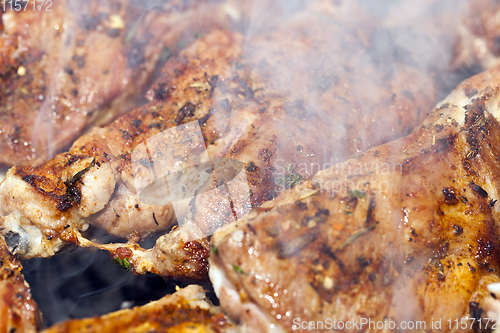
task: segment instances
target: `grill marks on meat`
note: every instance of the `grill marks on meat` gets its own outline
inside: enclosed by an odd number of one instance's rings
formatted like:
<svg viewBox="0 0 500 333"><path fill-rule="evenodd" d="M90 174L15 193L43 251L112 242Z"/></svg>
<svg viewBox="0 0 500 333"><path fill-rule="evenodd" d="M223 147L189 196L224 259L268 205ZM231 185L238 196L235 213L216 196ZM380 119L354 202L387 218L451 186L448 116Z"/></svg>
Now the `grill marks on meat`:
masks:
<svg viewBox="0 0 500 333"><path fill-rule="evenodd" d="M365 318L382 321L425 320L429 331L432 320L461 318L469 315L469 303L483 304L488 297L487 284L500 281L500 263L498 259L499 210L489 203L498 199L500 165L496 157L500 155L499 91L491 89L500 79L500 67L463 82L409 137L383 145L338 165L320 172L307 183L262 205L264 212L254 212L213 236L211 245L217 250L210 256L210 277L224 310L253 330L270 331L270 324L287 332L293 325L293 318L301 317L300 321L315 321L333 317L338 321ZM480 97L470 100L466 91L470 85L478 90Z"/></svg>
<svg viewBox="0 0 500 333"><path fill-rule="evenodd" d="M21 272L22 267L18 260L13 257L8 250L7 245L3 237L0 237L0 328L0 332L4 333L19 332L36 332L41 328L42 320L42 316L38 309L38 307L32 297L30 289Z"/></svg>
<svg viewBox="0 0 500 333"><path fill-rule="evenodd" d="M198 22L203 20L206 30L218 24L227 24L227 18L224 13L212 14L217 6L197 1L177 8L175 4L169 4L160 11L152 11L138 2L123 0L79 2L71 0L53 1L52 12L34 11L6 12L2 14L3 28L0 44L0 82L2 89L0 96L0 165L38 165L67 147L90 126L107 123L138 105L156 67L178 48L178 43L190 40L199 27Z"/></svg>

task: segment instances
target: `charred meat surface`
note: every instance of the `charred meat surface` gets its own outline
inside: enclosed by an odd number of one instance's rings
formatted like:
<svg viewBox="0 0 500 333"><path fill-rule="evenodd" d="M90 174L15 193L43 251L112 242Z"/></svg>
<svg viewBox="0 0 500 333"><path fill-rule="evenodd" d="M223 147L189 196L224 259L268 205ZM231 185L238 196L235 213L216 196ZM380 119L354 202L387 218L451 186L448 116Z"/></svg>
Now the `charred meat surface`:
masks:
<svg viewBox="0 0 500 333"><path fill-rule="evenodd" d="M439 14L421 26L371 15L366 1L316 1L282 25L278 15L256 27L236 27L244 33L213 31L214 26L228 27L228 19L244 23L246 13L259 13L262 2L168 1L145 7L134 1L87 2L58 1L54 14L3 12L0 42L0 132L0 164L16 164L0 187L0 222L9 250L22 257L51 256L68 244L110 250L114 262L136 273L152 272L167 278L206 279L211 252L211 278L227 312L252 331L291 330L295 314L308 321L327 316L404 320L459 317L468 313L475 318L493 306L484 286L497 280L497 159L497 90L498 68L465 82L409 137L378 148L372 147L406 135L420 123L436 98L436 78L449 67L474 66L490 67L496 62L495 14L496 2L486 0L472 9L474 18L458 28L444 5L432 0L425 2ZM164 318L163 300L143 308L57 325L53 330L99 330L122 321L134 325L145 316L151 320L139 329L214 329L213 313L180 307L201 322L183 322ZM98 244L81 236L91 225L128 241L121 244ZM161 76L147 93L148 104L135 107L153 72L168 58ZM69 151L49 159L93 125L106 123L134 106L135 110L105 127L96 128L74 142ZM142 238L167 231L178 220L181 224L159 238L153 248L147 251L137 244ZM28 297L31 312L23 317L38 326L37 306ZM237 223L215 235L211 248L207 236L233 221ZM332 169L326 167L372 148L368 152ZM208 181L198 181L201 166ZM403 303L413 305L410 312L401 311ZM260 35L256 31L278 27L272 32ZM301 0L292 2L303 9Z"/></svg>
<svg viewBox="0 0 500 333"><path fill-rule="evenodd" d="M76 227L83 231L90 218L94 224L119 237L128 238L136 234L143 237L153 232L168 228L173 221L173 212L170 202L163 205L148 205L139 200L140 192L153 177L148 156L159 161L159 154L182 154L185 150L189 151L192 164L198 162L201 157L195 153L206 149L203 138L196 137L199 122L187 124L184 128L188 136L180 135L185 132L169 132L164 130L175 127L178 111L189 102L196 105L196 115L184 116L184 122L205 116L212 106L208 93L209 86L204 73L217 73L223 77L231 77L233 60L241 53L242 37L219 31L197 42L192 48L188 48L180 57L167 63L165 70L168 74L167 85L160 84L152 90L153 99L151 103L120 118L106 127L96 129L76 141L68 153L59 154L53 159L38 167L14 167L8 173L7 178L12 179L3 181L2 211L13 213L3 224L20 235L21 243L23 239L36 237L48 246L24 248L20 246L14 251L28 257L51 255L51 248L58 249L62 238L71 241L69 229ZM228 109L220 108L220 112L211 121L222 118L223 126L228 118ZM156 150L146 151L145 141L152 138ZM27 220L38 221L38 227L26 225L22 216L31 216ZM234 121L244 121L245 115L241 114ZM203 85L203 89L191 86L197 82ZM206 125L207 133L213 130L212 126ZM132 154L139 157L132 164ZM227 137L221 136L221 147ZM169 98L162 97L165 92Z"/></svg>
<svg viewBox="0 0 500 333"><path fill-rule="evenodd" d="M499 208L495 203L499 196L500 164L497 157L500 153L499 92L497 86L500 79L500 68L497 67L464 82L428 116L422 125L407 137L372 149L363 154L318 173L310 180L283 193L274 200L263 204L260 209L213 235L210 262L210 277L224 310L232 317L241 320L242 325L259 332L292 330L307 331L300 323L332 318L338 321L369 319L382 322L386 319L398 325L403 321L423 321L426 326L422 331L448 332L450 326L440 328L432 327L432 322L440 319L444 322L471 316L471 304L480 318L493 301L486 285L500 281L499 242ZM470 99L466 94L469 87L477 89L478 95Z"/></svg>
<svg viewBox="0 0 500 333"><path fill-rule="evenodd" d="M42 333L75 332L130 332L144 333L148 332L171 333L193 333L198 332L209 333L238 332L237 328L221 313L219 308L212 305L206 297L203 288L199 286L192 285L143 306L118 311L99 317L70 320L55 325L42 331Z"/></svg>
<svg viewBox="0 0 500 333"><path fill-rule="evenodd" d="M78 235L91 224L97 226L116 236L130 239L130 243L107 247L116 256L126 257L135 272L151 271L165 277L207 278L208 239L199 236L210 234L219 227L245 215L254 207L310 177L327 163L333 164L368 148L406 134L422 120L424 113L414 111L428 109L435 99L434 83L407 59L392 55L391 68L380 72L381 62L388 54L366 53L368 48L378 48L378 38L369 19L360 21L360 26L345 19L354 11L362 18L371 16L352 4L339 4L323 1L296 15L281 30L245 41L239 33L217 31L202 37L166 63L162 75L146 95L150 102L103 128L97 128L74 143L70 150L38 167L13 167L0 187L4 230L18 233L20 241L14 252L25 257L51 256L67 243L95 246ZM135 242L142 237L168 229L175 222L173 202L141 201L141 193L161 177L158 172L178 171L177 165L197 165L220 158L243 164L243 172L230 176L236 169L228 163L218 164L192 201L174 211L177 218L190 214L183 224L193 225L195 230L187 230L183 227L159 238L153 250L142 250ZM326 25L318 23L318 17L325 19ZM353 46L355 51L343 49L347 45Z"/></svg>
<svg viewBox="0 0 500 333"><path fill-rule="evenodd" d="M11 239L12 235L7 235L8 238L0 237L0 333L23 332L32 333L36 332L41 328L42 322L42 317L37 305L32 297L30 289L21 272L22 267L20 263L8 250L8 243Z"/></svg>
<svg viewBox="0 0 500 333"><path fill-rule="evenodd" d="M178 1L159 3L159 8L133 0L85 1L62 0L51 2L50 12L46 10L47 3L39 10L7 11L2 14L2 34L0 38L0 144L0 165L38 165L62 150L68 148L74 140L92 126L107 123L141 103L157 64L163 62L180 48L178 43L192 41L193 35L201 29L211 30L216 24L227 24L228 18L223 12L214 10L215 4L193 1L188 5Z"/></svg>
<svg viewBox="0 0 500 333"><path fill-rule="evenodd" d="M240 97L253 101L261 111L249 130L233 142L225 157L242 161L246 167L245 176L234 179L229 187L222 187L202 193L193 202L191 219L206 233L210 233L217 228L248 213L252 207L271 199L286 188L292 187L300 180L309 178L326 165L333 165L369 148L408 134L425 116L425 110L431 108L435 100L435 86L428 74L420 70L417 59L411 60L413 49L402 51L396 43L390 40L387 45L380 46L380 35L390 39L388 31L377 26L376 20L355 3L334 4L323 0L296 15L284 25L272 33L252 38L247 42L243 61L237 64L240 69L238 73L244 84L238 88ZM358 18L354 22L345 18L355 12ZM398 52L407 54L408 58L400 57ZM251 192L249 204L245 198Z"/></svg>

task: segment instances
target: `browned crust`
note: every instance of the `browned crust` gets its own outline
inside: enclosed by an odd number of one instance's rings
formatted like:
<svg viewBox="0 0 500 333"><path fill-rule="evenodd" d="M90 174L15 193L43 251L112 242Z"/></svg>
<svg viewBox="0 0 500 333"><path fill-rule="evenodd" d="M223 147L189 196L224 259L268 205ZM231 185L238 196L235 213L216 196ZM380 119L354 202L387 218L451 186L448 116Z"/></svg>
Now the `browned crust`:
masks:
<svg viewBox="0 0 500 333"><path fill-rule="evenodd" d="M70 320L57 324L43 331L44 333L83 332L128 332L133 331L138 333L155 332L168 333L179 332L197 332L218 333L225 332L229 328L234 327L218 309L204 300L201 305L194 304L196 296L190 295L178 294L168 295L161 299L142 306L115 312L98 317ZM193 289L193 286L187 288Z"/></svg>
<svg viewBox="0 0 500 333"><path fill-rule="evenodd" d="M35 332L42 327L42 315L38 309L37 305L32 297L31 290L25 281L21 271L22 267L19 261L12 256L9 251L3 237L0 237L0 332L10 333L11 332Z"/></svg>

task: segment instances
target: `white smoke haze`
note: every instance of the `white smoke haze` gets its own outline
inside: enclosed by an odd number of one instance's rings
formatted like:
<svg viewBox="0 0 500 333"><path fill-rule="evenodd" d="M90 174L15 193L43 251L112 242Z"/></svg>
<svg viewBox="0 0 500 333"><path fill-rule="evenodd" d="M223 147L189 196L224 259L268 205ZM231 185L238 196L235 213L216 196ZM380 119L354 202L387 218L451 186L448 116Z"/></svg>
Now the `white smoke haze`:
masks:
<svg viewBox="0 0 500 333"><path fill-rule="evenodd" d="M418 1L388 0L384 1L268 0L222 0L215 15L230 17L230 23L221 23L246 36L244 60L254 66L252 75L266 77L266 82L251 81L263 85L251 87L257 94L263 87L268 95L286 96L289 112L303 119L305 131L315 132L314 121L327 121L332 124L327 132L315 134L322 138L315 147L297 146L297 151L310 158L310 163L291 165L285 160L276 159L275 182L294 173L306 180L317 172L381 144L407 134L417 126L434 105L465 77L480 70L482 65L475 60L457 61L457 44L460 37L458 26L466 8L465 1ZM142 304L174 290L174 284L152 276L134 276L113 265L107 254L79 249L48 259L38 259L24 263L24 273L44 314L45 326L70 318L91 316L117 310L124 301ZM148 173L135 178L137 192L143 191L160 179L165 181L149 195L146 191L141 199L150 204L177 203L175 211L181 225L195 190L207 181L209 174L201 163L213 161L207 150L200 149L197 153L201 164L183 165L174 160L153 162ZM31 139L37 150L48 149L48 155L53 156L52 142L57 136L47 119L55 116L52 103L65 80L53 75L37 119L37 131ZM151 22L167 10L177 10L183 5L175 2L137 2L137 6L144 6L137 17L137 29L154 29L156 23ZM341 170L341 174L373 173L394 173L402 165L353 165L351 170ZM398 319L405 319L417 306L408 293L398 292L392 302L402 309ZM65 29L60 56L59 67L64 68L70 60L65 55L71 54L76 42L70 29ZM277 134L276 146L286 146L290 140L286 134L289 129L288 122L277 118L272 127ZM149 154L147 147L138 147L132 161L138 163ZM192 184L193 188L172 193L168 184ZM227 183L235 198L244 198L249 188L233 188ZM197 29L203 34L209 33L213 27L200 18ZM319 185L334 194L342 182ZM234 178L244 185L246 176L244 167ZM67 9L78 16L78 2L74 0ZM197 128L188 131L195 134L203 147L203 139ZM189 169L196 176L182 176L180 169ZM381 183L376 185L380 192L393 187ZM353 184L351 189L363 191L363 184ZM396 280L394 284L397 291L404 282ZM251 205L237 211L249 213ZM353 131L353 125L359 125L362 131ZM168 178L167 170L178 178ZM237 204L242 207L248 203L243 200ZM385 105L375 110L372 105ZM172 130L181 131L190 125ZM63 22L69 27L75 22Z"/></svg>
<svg viewBox="0 0 500 333"><path fill-rule="evenodd" d="M108 254L102 251L91 251L81 248L69 253L64 253L49 259L34 259L23 262L23 271L31 286L33 295L42 310L46 327L61 321L71 318L91 317L97 314L103 314L120 309L123 302L128 302L128 307L142 305L175 291L175 284L154 275L145 275L137 276L125 271L113 263Z"/></svg>
<svg viewBox="0 0 500 333"><path fill-rule="evenodd" d="M193 121L166 130L147 139L145 143L139 144L132 152L132 167L134 171L135 190L139 193L139 200L146 204L159 206L172 205L179 226L183 226L192 199L197 195L211 195L217 188L226 187L232 202L232 206L236 205L236 211L242 212L235 219L239 219L249 212L252 206L250 202L250 191L243 163L235 159L223 158L217 158L209 155L204 142L199 121ZM168 148L177 145L166 145L178 141L182 142L190 148L179 152ZM211 235L214 231L206 231L205 236ZM245 198L242 202L238 202L239 197ZM229 211L231 211L231 207L223 207Z"/></svg>

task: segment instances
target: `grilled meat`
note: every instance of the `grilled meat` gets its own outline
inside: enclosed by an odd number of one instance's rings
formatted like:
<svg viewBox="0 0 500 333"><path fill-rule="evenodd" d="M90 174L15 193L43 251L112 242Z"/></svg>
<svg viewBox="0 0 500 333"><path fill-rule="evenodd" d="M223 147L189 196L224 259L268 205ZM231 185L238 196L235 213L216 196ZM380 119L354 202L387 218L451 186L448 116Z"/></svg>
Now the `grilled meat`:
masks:
<svg viewBox="0 0 500 333"><path fill-rule="evenodd" d="M230 23L227 15L214 4L196 1L186 5L181 2L159 3L158 7L132 0L92 1L61 1L45 2L38 10L7 11L2 14L2 34L0 38L0 83L2 87L0 94L0 165L37 165L70 146L73 141L91 126L108 122L139 104L157 65L178 49L180 44L191 41L195 33L212 29L214 25Z"/></svg>
<svg viewBox="0 0 500 333"><path fill-rule="evenodd" d="M2 209L5 219L3 225L20 236L20 241L14 252L28 257L53 255L52 249L57 250L61 242L62 233L72 228L85 229L90 217L96 225L100 226L116 236L127 238L136 233L143 237L155 231L167 229L173 220L173 211L170 203L163 205L148 205L139 200L140 191L153 179L150 173L148 154L142 155L141 149L145 150L144 140L158 135L166 137L172 133L164 130L175 126L180 117L196 119L207 115L211 106L211 99L208 95L209 86L205 74L209 77L216 75L227 78L233 75L233 62L241 53L242 37L228 33L217 32L201 40L184 52L181 58L168 62L165 69L171 76L168 87L161 84L153 93L153 102L126 115L104 128L98 128L77 140L68 153L60 154L40 167L13 167L2 184ZM158 146L158 154L164 148L168 153L181 155L186 149L191 155L192 163L198 162L200 158L196 153L205 148L203 140L198 141L198 136L186 137L174 134L170 139L177 139L176 143L168 141ZM227 117L229 110L221 108L212 121L214 125L205 126L206 134L216 129L216 120L221 119L224 131L227 126L222 122L234 120L243 127L247 122L244 112L234 119ZM196 106L195 115L183 115L177 111L187 105ZM217 131L218 141L223 145L227 137ZM132 163L132 149L139 146L135 154L137 163ZM38 238L37 245L29 244L33 238ZM225 130L224 135L231 137L233 133ZM189 87L195 83L202 84L198 86ZM193 126L193 134L197 133Z"/></svg>
<svg viewBox="0 0 500 333"><path fill-rule="evenodd" d="M435 85L426 72L421 70L416 59L411 59L411 50L404 50L390 39L389 31L374 25L375 20L361 8L350 4L335 5L330 2L320 2L297 16L276 32L252 39L246 46L245 70L251 82L246 84L256 91L252 96L265 110L254 124L255 128L248 132L232 145L225 157L243 162L247 171L245 176L232 180L230 199L225 186L198 195L192 207L192 219L207 233L246 214L251 209L244 198L248 191L238 193L238 189L251 189L250 202L254 207L274 197L285 188L292 186L298 178L308 179L327 164L332 165L369 148L409 133L425 116L425 109L435 98ZM359 18L354 22L345 18L355 11ZM226 214L232 209L234 214Z"/></svg>
<svg viewBox="0 0 500 333"><path fill-rule="evenodd" d="M22 332L33 333L38 331L42 323L42 317L37 305L33 299L28 285L21 273L22 265L10 253L3 237L0 237L0 333Z"/></svg>
<svg viewBox="0 0 500 333"><path fill-rule="evenodd" d="M246 173L241 173L226 186L202 190L194 200L191 207L192 215L182 223L181 227L159 238L153 251L159 264L154 264L154 272L163 276L181 275L185 272L202 276L208 249L205 242L191 242L202 234L209 234L219 227L243 216L255 207L302 179L307 179L322 166L343 160L358 151L363 151L376 142L384 142L399 134L389 131L382 133L378 130L383 122L393 129L401 130L384 112L384 107L371 109L369 105L383 105L389 101L384 98L384 93L396 87L392 85L382 87L378 94L371 94L380 80L391 76L386 72L380 77L372 77L371 66L383 65L372 59L366 59L362 52L359 58L349 59L358 65L366 61L366 68L358 66L356 75L350 74L354 67L334 68L335 60L348 60L352 52L341 53L342 45L354 45L361 37L354 35L342 35L346 40L329 40L323 45L320 40L322 24L313 25L317 12L303 14L295 23L285 27L274 35L258 38L248 45L252 71L250 75L257 89L255 95L263 99L269 96L273 97L269 104L282 103L282 109L274 108L270 118L265 111L255 124L255 129L248 133L232 147L226 157L244 162ZM395 94L396 100L406 106L401 109L391 109L403 123L417 122L422 113L409 114L411 91L426 95L424 89L416 83L422 81L414 76L415 81L407 81L411 87L398 87L400 92ZM415 73L412 68L404 67L395 56L392 70L399 71L400 75ZM310 57L317 55L319 60L304 64L309 44L319 48ZM277 97L283 94L284 86L290 95L298 98L294 101L280 101ZM335 83L335 74L340 78L350 78L346 88L340 83ZM381 36L373 36L371 47L378 48ZM362 93L360 80L362 76L365 89L366 95ZM318 151L316 147L334 147L330 150ZM374 111L376 115L371 117L360 116ZM285 48L278 47L277 39ZM334 59L329 58L331 54L337 54ZM304 39L291 38L302 35ZM139 259L140 255L134 253L135 258ZM345 112L346 108L352 108L350 112ZM343 128L340 124L348 124Z"/></svg>
<svg viewBox="0 0 500 333"><path fill-rule="evenodd" d="M423 111L434 101L434 83L412 63L410 50L401 58L401 52L387 53L387 43L381 43L381 31L369 24L353 27L347 18L355 9L361 20L366 14L351 5L322 2L297 16L277 33L245 41L239 34L219 31L205 36L166 63L163 75L147 94L150 103L122 117L107 127L95 129L75 142L68 153L61 154L39 167L13 167L0 187L4 230L20 237L12 250L26 258L52 255L67 243L106 248L122 259L127 258L135 272L151 271L164 276L206 277L208 240L199 238L230 222L303 179L309 178L326 164L344 160L353 154L407 133L423 118ZM173 205L160 194L159 202L141 199L143 192L179 168L200 165L225 157L224 163L215 166L213 172L207 168L211 180L201 187L189 208L191 218L183 222L201 230L181 228L175 232L185 236L174 239L173 234L162 236L152 250L142 250L135 242L140 238L169 228L175 220ZM78 235L90 224L101 227L113 235L130 239L130 243L105 246L93 244ZM199 173L195 170L192 178L185 170L186 184L198 184L195 180ZM174 210L178 217L186 214L186 205ZM328 23L318 24L318 17ZM287 51L277 44L287 44ZM389 69L379 72L389 62Z"/></svg>
<svg viewBox="0 0 500 333"><path fill-rule="evenodd" d="M42 331L42 333L73 332L123 332L158 332L164 333L173 332L178 333L188 332L192 333L201 332L199 333L238 332L237 328L228 321L219 308L214 306L206 299L203 287L191 285L163 298L140 307L122 310L99 317L70 320L55 325Z"/></svg>
<svg viewBox="0 0 500 333"><path fill-rule="evenodd" d="M498 2L490 0L483 0L479 1L466 1L460 5L463 7L462 14L461 25L453 30L447 30L459 36L458 42L455 47L453 66L457 67L464 66L479 66L483 68L490 68L498 64L498 58L500 54L500 46L498 37L498 33L500 25L499 15L500 9ZM453 15L452 11L447 15Z"/></svg>
<svg viewBox="0 0 500 333"><path fill-rule="evenodd" d="M386 14L385 20L390 27L403 27L394 33L401 39L405 38L409 41L408 34L417 33L419 38L413 37L414 43L418 43L422 58L433 59L426 64L433 66L440 62L447 64L448 68L459 72L465 69L469 72L485 70L494 67L499 63L500 47L499 39L500 17L500 4L494 0L472 0L446 1L425 0L417 3L409 1L396 1L397 5L393 6ZM449 52L450 48L454 52ZM429 58L429 54L434 56Z"/></svg>
<svg viewBox="0 0 500 333"><path fill-rule="evenodd" d="M326 325L324 320L361 323L363 319L377 322L392 321L397 328L404 321L425 321L423 331L459 331L459 327L448 322L467 317L479 319L491 300L486 285L500 280L499 243L499 152L500 128L499 94L500 66L465 81L429 115L422 125L407 137L372 149L345 162L319 172L314 177L261 206L260 212L253 212L212 237L213 253L210 258L210 277L225 312L252 330L262 332L307 331L310 321L316 326L319 321ZM442 320L442 327L431 326L438 320ZM361 330L372 331L366 322ZM386 324L381 331L391 331Z"/></svg>
<svg viewBox="0 0 500 333"><path fill-rule="evenodd" d="M401 41L398 24L382 29L358 4L321 1L274 33L244 40L239 34L216 32L194 43L179 56L167 62L161 77L148 93L149 103L110 125L83 136L66 152L37 167L91 125L106 122L135 103L158 61L183 40L188 40L199 27L192 20L204 15L209 26L227 24L227 17L213 17L212 4L196 3L186 12L143 10L132 3L118 2L97 9L92 2L59 23L70 4L60 2L55 15L4 13L1 61L5 64L0 80L8 88L2 94L5 148L0 148L0 163L9 164L20 156L16 163L34 166L13 168L0 188L2 223L10 249L23 257L51 256L68 242L110 250L115 260L139 273L150 271L166 277L204 278L208 267L208 240L205 236L225 224L243 218L237 225L219 233L214 240L212 278L227 311L253 329L290 329L295 313L305 320L320 320L316 312L348 317L351 313L375 319L387 316L396 320L465 314L496 303L485 296L487 283L498 280L493 256L495 193L480 174L495 163L480 161L481 170L474 173L470 163L447 177L464 176L456 183L471 190L456 203L456 187L444 186L436 214L419 206L412 211L411 227L384 236L400 209L388 216L382 207L399 207L394 198L415 206L415 199L385 193L400 184L427 199L438 197L440 182L428 179L432 173L425 162L440 168L446 153L456 159L469 146L465 161L487 155L489 147L473 144L474 138L496 132L495 119L482 111L497 92L486 92L471 105L470 97L496 80L496 71L463 85L449 100L458 106L441 105L450 120L441 124L436 112L413 137L433 137L431 146L421 140L418 149L409 138L377 150L378 164L384 158L397 167L403 153L393 153L398 145L411 145L408 176L414 168L433 189L419 190L403 174L403 167L378 173L373 187L373 171L346 172L343 166L372 161L375 151L317 175L312 181L303 182L321 168L408 133L422 118L435 97L435 84L427 75L438 73L446 63L434 47L430 53L410 48L412 43ZM140 309L128 310L100 318L67 322L51 329L58 331L109 327L107 323L154 316L165 309L163 300ZM157 180L166 179L171 196L174 188L167 170L179 175L179 183L198 189L189 206L161 196L166 193ZM91 224L130 241L125 244L96 244L80 236ZM189 211L189 218L158 240L154 248L146 251L136 244L141 237L166 230ZM369 240L349 253L349 248L372 234L400 241L401 253L385 253L384 243ZM439 304L437 300L452 288L459 299L470 301L468 310L449 301ZM414 317L399 311L400 293L416 301ZM153 321L140 329L179 329L187 325L169 319L167 324ZM315 310L305 309L280 288L298 290ZM230 1L220 6L234 20L241 15ZM259 205L298 183L299 187L258 209ZM423 227L420 216L431 216L442 224ZM202 310L200 329L207 329L207 321L215 312ZM42 24L54 25L55 35L40 35ZM460 246L470 240L476 255L464 254ZM29 297L32 311L26 318L38 325L36 307ZM418 62L423 56L440 61L431 68ZM207 166L207 181L192 180L199 176L200 166ZM278 267L294 276L300 271L298 282L277 273ZM449 281L458 275L467 285L458 288ZM473 215L479 226L468 226L463 215ZM470 104L467 124L459 105ZM376 292L383 296L363 303L365 295ZM111 61L103 62L98 49L105 49ZM37 119L21 111L40 109ZM445 55L452 43L438 45ZM432 237L431 232L444 230L444 237ZM67 33L75 22L79 22L74 35ZM332 306L334 298L343 304L340 310ZM425 297L414 291L425 284ZM462 236L469 228L479 235ZM381 304L382 297L393 299L391 304ZM430 154L419 150L426 144L430 147ZM314 267L305 263L305 257L313 259ZM449 241L451 229L459 238ZM402 222L410 213L404 206ZM28 99L25 92L33 92L36 98ZM424 155L424 163L411 162ZM351 184L361 185L361 189L350 189ZM254 207L259 211L245 217ZM242 287L241 295L231 289ZM264 295L269 304L255 296ZM354 12L359 21L350 21ZM485 67L493 62L480 60ZM323 188L328 183L340 187ZM416 242L418 235L428 237Z"/></svg>

